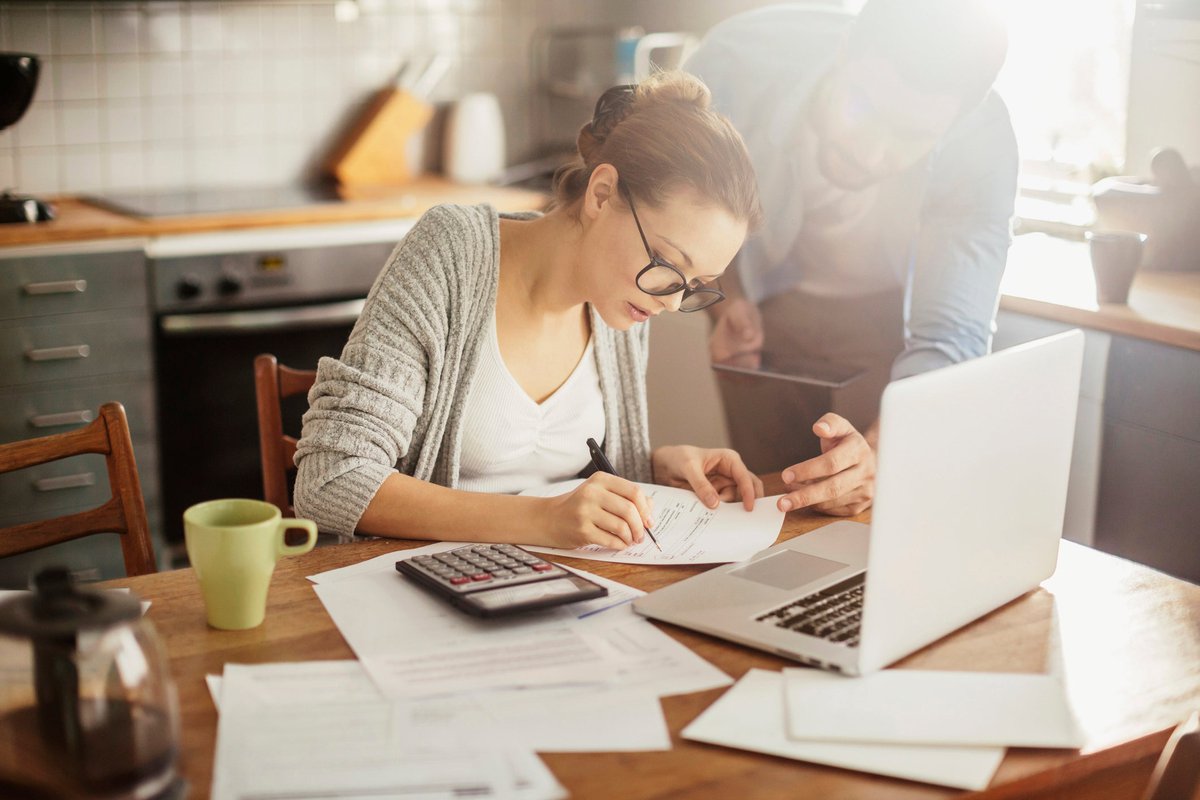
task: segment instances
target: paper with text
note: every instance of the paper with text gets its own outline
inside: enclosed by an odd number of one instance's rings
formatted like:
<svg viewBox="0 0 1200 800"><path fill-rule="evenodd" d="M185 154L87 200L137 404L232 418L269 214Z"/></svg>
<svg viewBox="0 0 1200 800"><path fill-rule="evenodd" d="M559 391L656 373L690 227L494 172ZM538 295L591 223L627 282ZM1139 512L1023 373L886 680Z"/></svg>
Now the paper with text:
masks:
<svg viewBox="0 0 1200 800"><path fill-rule="evenodd" d="M651 564L704 564L742 561L774 544L781 530L785 514L777 508L778 496L757 499L753 511L746 511L740 502L721 503L716 509L707 508L691 490L649 484L637 483L653 503L653 533L662 551L646 536L641 543L619 551L594 545L573 549L526 546L530 550L543 553L613 562ZM557 496L571 491L581 484L583 480L572 480L524 492L528 496Z"/></svg>
<svg viewBox="0 0 1200 800"><path fill-rule="evenodd" d="M376 796L439 798L474 796L557 798L565 794L546 770L529 772L530 752L497 743L489 743L468 726L448 724L444 718L425 714L413 704L382 701L355 662L313 662L262 666L226 665L221 691L221 708L211 797L220 800L257 796L353 797Z"/></svg>
<svg viewBox="0 0 1200 800"><path fill-rule="evenodd" d="M464 724L477 731L490 726L498 740L544 752L620 752L670 750L670 737L657 696L642 689L590 687L584 692L574 687L556 689L534 689L484 692L420 700L412 706L423 719L440 719L444 724ZM307 696L331 699L341 693L351 697L361 694L385 702L358 661L328 661L297 664L271 664L242 667L260 673L262 694L283 701L293 692L302 690ZM220 709L222 676L205 676L215 706Z"/></svg>

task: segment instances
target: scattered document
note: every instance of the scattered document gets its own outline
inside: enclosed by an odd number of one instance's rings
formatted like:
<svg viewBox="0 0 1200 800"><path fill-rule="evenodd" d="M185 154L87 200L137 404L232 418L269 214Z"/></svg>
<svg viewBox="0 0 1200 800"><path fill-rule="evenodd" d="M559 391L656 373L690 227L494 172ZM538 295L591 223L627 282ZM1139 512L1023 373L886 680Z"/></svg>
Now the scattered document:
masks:
<svg viewBox="0 0 1200 800"><path fill-rule="evenodd" d="M670 750L670 737L657 696L647 691L622 687L574 688L492 691L423 700L412 706L425 719L439 718L445 724L462 724L477 732L489 726L497 740L543 752L621 752ZM259 696L283 703L298 692L307 698L333 700L338 696L374 698L378 703L386 702L358 661L335 661L270 664L238 667L256 674ZM221 711L222 676L209 675L205 678L215 706Z"/></svg>
<svg viewBox="0 0 1200 800"><path fill-rule="evenodd" d="M754 669L750 671L682 732L685 738L805 761L969 790L982 790L989 784L1005 753L1003 747L962 747L803 742L790 739L786 736L783 697L783 677L780 673Z"/></svg>
<svg viewBox="0 0 1200 800"><path fill-rule="evenodd" d="M653 500L653 533L661 550L646 536L641 543L619 551L594 545L573 549L526 546L530 550L543 553L613 562L649 564L709 564L741 561L774 544L781 530L785 514L777 508L778 496L756 499L754 511L746 511L740 502L721 503L716 509L709 509L691 490L639 483L644 493ZM556 496L574 490L582 480L572 480L528 491L521 494L540 496Z"/></svg>
<svg viewBox="0 0 1200 800"><path fill-rule="evenodd" d="M730 684L726 675L632 611L629 601L643 593L629 586L580 570L573 571L608 588L609 596L503 619L480 619L464 614L395 572L393 553L353 566L313 576L314 589L346 641L368 668L384 694L390 697L412 697L412 691L398 674L387 671L389 659L402 656L411 665L419 665L423 658L436 659L446 652L481 652L486 649L520 648L529 637L546 636L548 641L567 632L561 643L580 636L591 650L574 650L574 658L562 659L572 648L558 652L556 672L534 675L539 685L615 685L647 691L659 696L689 693ZM455 680L443 682L436 691L465 691L487 686L530 686L532 677L512 675L501 681L491 674L493 662L477 659L455 671Z"/></svg>
<svg viewBox="0 0 1200 800"><path fill-rule="evenodd" d="M441 715L429 714L411 703L382 701L355 662L314 662L259 666L227 665L221 687L221 709L211 797L218 800L256 796L344 797L401 796L408 798L449 798L465 796L510 797L535 800L565 797L565 791L531 751L478 735L474 727L451 723Z"/></svg>
<svg viewBox="0 0 1200 800"><path fill-rule="evenodd" d="M389 697L419 697L492 688L607 682L612 670L605 665L601 656L583 636L568 628L541 629L525 637L505 637L502 641L492 642L486 637L456 640L431 649L421 648L399 650L393 653L363 658L362 664L382 692Z"/></svg>
<svg viewBox="0 0 1200 800"><path fill-rule="evenodd" d="M784 678L788 733L792 739L807 740L918 744L984 745L1075 748L1084 745L1084 736L1068 704L1062 682L1048 675L906 670L887 670L860 678L848 678L812 669L785 669Z"/></svg>

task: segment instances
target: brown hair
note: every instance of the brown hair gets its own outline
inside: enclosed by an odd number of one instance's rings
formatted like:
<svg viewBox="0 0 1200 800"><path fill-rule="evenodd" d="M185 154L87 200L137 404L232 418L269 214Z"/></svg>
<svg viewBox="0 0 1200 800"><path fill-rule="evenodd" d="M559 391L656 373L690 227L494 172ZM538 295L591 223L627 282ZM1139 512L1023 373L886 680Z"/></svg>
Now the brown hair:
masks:
<svg viewBox="0 0 1200 800"><path fill-rule="evenodd" d="M754 170L743 140L728 119L711 108L711 93L699 79L678 70L660 72L636 85L612 87L597 102L593 119L581 128L577 139L578 157L555 172L553 208L571 206L583 197L594 169L600 164L609 163L617 169L622 190L631 194L640 205L661 206L672 192L686 186L729 212L737 219L745 220L752 231L761 224L762 216Z"/></svg>

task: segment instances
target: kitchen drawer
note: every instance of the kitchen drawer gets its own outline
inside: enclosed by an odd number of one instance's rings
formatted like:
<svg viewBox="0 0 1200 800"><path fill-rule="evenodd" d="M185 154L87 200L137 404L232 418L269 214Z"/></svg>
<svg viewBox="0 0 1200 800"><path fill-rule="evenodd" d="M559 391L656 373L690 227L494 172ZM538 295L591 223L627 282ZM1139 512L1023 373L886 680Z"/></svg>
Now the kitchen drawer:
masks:
<svg viewBox="0 0 1200 800"><path fill-rule="evenodd" d="M53 255L8 256L0 250L0 320L14 319L122 308L145 308L148 302L145 260L143 250L126 250L115 252L89 252Z"/></svg>
<svg viewBox="0 0 1200 800"><path fill-rule="evenodd" d="M102 404L113 401L120 402L125 408L132 440L150 442L156 441L152 383L149 376L131 382L126 374L116 377L25 386L0 389L0 407L5 411L0 417L0 442L10 442L74 430L93 420Z"/></svg>
<svg viewBox="0 0 1200 800"><path fill-rule="evenodd" d="M1200 352L1123 337L1113 337L1110 353L1105 405L1105 419L1130 423L1200 443Z"/></svg>
<svg viewBox="0 0 1200 800"><path fill-rule="evenodd" d="M150 373L151 366L150 322L146 310L127 312L104 312L87 315L66 315L0 323L0 387L88 377L123 372Z"/></svg>
<svg viewBox="0 0 1200 800"><path fill-rule="evenodd" d="M74 511L101 506L111 495L104 455L85 454L0 475L0 526L50 518ZM144 498L147 505L158 503L157 458L154 448L147 443L138 442L133 446Z"/></svg>

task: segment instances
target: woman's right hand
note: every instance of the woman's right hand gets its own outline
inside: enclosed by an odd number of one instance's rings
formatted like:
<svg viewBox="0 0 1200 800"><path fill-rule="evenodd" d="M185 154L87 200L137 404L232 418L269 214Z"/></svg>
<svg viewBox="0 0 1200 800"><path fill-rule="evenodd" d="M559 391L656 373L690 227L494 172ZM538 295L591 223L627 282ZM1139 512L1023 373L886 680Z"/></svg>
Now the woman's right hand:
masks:
<svg viewBox="0 0 1200 800"><path fill-rule="evenodd" d="M596 472L569 493L547 499L546 512L541 529L544 545L567 549L590 545L596 545L615 550L622 550L643 540L645 528L653 526L651 501L634 482L605 473Z"/></svg>
<svg viewBox="0 0 1200 800"><path fill-rule="evenodd" d="M757 369L761 363L761 353L764 343L764 334L760 312L753 302L741 297L732 297L724 302L710 334L710 356L713 363Z"/></svg>

